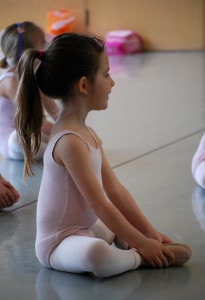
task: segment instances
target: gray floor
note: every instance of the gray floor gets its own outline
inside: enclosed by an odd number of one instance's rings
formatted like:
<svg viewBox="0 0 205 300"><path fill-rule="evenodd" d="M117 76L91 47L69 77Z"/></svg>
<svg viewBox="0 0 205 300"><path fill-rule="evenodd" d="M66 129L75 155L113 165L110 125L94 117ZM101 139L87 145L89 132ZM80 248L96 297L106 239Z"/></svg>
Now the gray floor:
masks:
<svg viewBox="0 0 205 300"><path fill-rule="evenodd" d="M21 194L20 202L9 209L0 211L0 258L1 262L0 273L0 299L43 300L113 299L121 300L123 299L158 300L162 299L199 300L205 299L205 192L195 184L191 175L191 160L201 137L205 130L205 52L171 52L169 53L149 53L138 55L111 58L111 72L116 83L111 96L108 111L90 113L88 123L95 128L102 139L107 156L117 175L132 193L139 205L155 227L172 237L175 241L189 244L193 252L192 259L183 267L156 270L146 269L130 272L107 279L97 279L87 275L68 274L42 268L36 259L34 250L36 201L41 177L42 164L35 166L36 176L29 179L26 186L21 182L22 162L2 161L0 165L0 172L15 185Z"/></svg>

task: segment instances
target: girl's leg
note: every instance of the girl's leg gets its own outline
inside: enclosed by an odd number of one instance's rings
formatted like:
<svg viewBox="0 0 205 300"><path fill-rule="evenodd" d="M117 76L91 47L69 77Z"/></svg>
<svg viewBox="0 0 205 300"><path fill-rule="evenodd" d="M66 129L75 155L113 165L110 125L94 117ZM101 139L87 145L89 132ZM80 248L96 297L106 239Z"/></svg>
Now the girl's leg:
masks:
<svg viewBox="0 0 205 300"><path fill-rule="evenodd" d="M126 250L130 249L128 243L118 238L102 221L98 219L98 221L91 227L91 231L92 231L95 237L105 240L107 243L111 245L114 241L114 245L118 248L125 250Z"/></svg>
<svg viewBox="0 0 205 300"><path fill-rule="evenodd" d="M13 131L10 135L8 141L8 152L9 158L16 160L24 160L24 152L22 144L20 140L17 135L16 131ZM35 158L40 161L43 157L43 155L47 145L48 144L42 141L38 152ZM44 139L44 136L43 137Z"/></svg>
<svg viewBox="0 0 205 300"><path fill-rule="evenodd" d="M202 161L200 165L197 168L195 172L195 173L194 177L198 185L199 185L203 188L205 188L205 161Z"/></svg>
<svg viewBox="0 0 205 300"><path fill-rule="evenodd" d="M61 243L53 252L50 257L50 263L53 268L57 270L71 272L75 273L90 272L94 274L99 277L107 277L119 274L127 271L136 269L140 266L141 262L141 258L139 254L133 249L129 250L122 250L112 246L102 239L85 236L71 236L62 241Z"/></svg>
<svg viewBox="0 0 205 300"><path fill-rule="evenodd" d="M24 160L24 153L23 148L21 142L18 137L16 131L13 131L10 135L8 141L8 152L9 158L17 160Z"/></svg>
<svg viewBox="0 0 205 300"><path fill-rule="evenodd" d="M90 229L92 233L92 237L93 236L97 238L101 239L105 241L109 244L111 245L114 241L115 239L115 235L99 218L97 221Z"/></svg>

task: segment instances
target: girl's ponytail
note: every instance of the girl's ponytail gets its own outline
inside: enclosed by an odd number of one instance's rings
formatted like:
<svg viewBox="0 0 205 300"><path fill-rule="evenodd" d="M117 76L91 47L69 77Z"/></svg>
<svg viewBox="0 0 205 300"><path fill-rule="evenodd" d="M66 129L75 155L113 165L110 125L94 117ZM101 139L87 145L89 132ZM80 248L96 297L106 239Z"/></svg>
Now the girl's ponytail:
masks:
<svg viewBox="0 0 205 300"><path fill-rule="evenodd" d="M28 175L34 175L32 168L32 163L34 162L34 158L38 151L40 146L41 140L41 128L44 116L43 111L42 103L38 86L35 77L36 58L39 58L39 50L29 49L22 56L19 62L17 70L18 82L18 87L16 99L17 105L16 113L15 118L15 124L18 135L21 140L24 150L24 156L25 160L24 167L24 178Z"/></svg>

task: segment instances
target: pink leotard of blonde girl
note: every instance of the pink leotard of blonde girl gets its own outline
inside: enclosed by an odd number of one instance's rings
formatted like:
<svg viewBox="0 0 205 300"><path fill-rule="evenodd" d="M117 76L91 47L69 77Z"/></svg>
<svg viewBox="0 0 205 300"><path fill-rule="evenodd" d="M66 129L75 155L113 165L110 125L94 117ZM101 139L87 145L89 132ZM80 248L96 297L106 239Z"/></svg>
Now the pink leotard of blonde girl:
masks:
<svg viewBox="0 0 205 300"><path fill-rule="evenodd" d="M64 271L77 272L84 272L92 271L91 263L86 261L90 254L93 262L95 255L99 253L99 247L102 242L105 249L105 268L100 270L100 275L108 276L123 272L128 270L135 269L139 266L141 259L138 253L132 249L130 250L124 250L116 248L107 243L108 239L111 243L114 239L114 235L104 224L98 225L100 222L95 214L86 202L78 188L65 167L56 163L53 158L53 150L58 140L64 135L73 134L81 139L87 147L94 172L99 183L102 187L101 166L102 160L100 147L94 147L85 141L81 135L69 130L65 130L55 135L51 140L48 145L44 155L44 166L42 180L38 198L37 211L37 231L35 248L37 257L44 266ZM96 251L93 249L98 245ZM86 173L86 170L81 171Z"/></svg>

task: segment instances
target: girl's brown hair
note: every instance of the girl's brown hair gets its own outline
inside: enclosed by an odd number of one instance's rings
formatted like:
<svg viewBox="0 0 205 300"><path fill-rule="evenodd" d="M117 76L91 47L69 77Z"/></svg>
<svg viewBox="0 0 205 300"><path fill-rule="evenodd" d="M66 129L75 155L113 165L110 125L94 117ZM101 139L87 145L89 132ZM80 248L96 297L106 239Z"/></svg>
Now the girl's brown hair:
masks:
<svg viewBox="0 0 205 300"><path fill-rule="evenodd" d="M22 56L18 65L18 80L19 80L17 96L17 112L15 118L15 124L24 148L25 154L24 176L33 174L32 169L32 164L34 160L34 156L39 150L41 138L41 127L44 118L42 104L40 97L40 90L47 96L54 99L59 99L64 103L68 100L68 96L72 94L74 85L81 77L85 76L94 81L94 77L99 67L99 59L104 50L104 41L96 36L87 34L66 33L56 37L44 52L35 50L27 50ZM36 58L40 59L40 63L35 72L34 67Z"/></svg>

